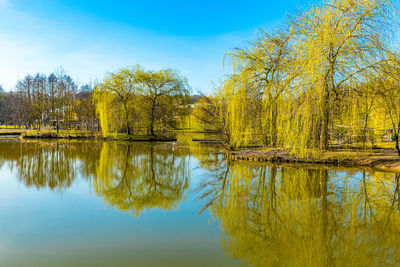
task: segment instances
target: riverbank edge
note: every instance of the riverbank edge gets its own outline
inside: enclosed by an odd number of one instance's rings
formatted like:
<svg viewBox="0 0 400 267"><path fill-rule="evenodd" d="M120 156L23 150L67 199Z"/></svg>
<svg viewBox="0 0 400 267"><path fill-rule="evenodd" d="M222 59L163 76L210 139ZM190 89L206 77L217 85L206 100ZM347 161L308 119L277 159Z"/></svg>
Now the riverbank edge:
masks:
<svg viewBox="0 0 400 267"><path fill-rule="evenodd" d="M356 167L365 168L369 168L378 170L395 172L400 173L400 158L393 148L389 153L386 151L376 153L363 151L345 152L337 152L333 151L321 152L320 157L310 158L303 158L295 156L288 151L283 149L257 150L255 149L247 149L245 150L231 151L227 153L229 159L233 160L244 161L279 163L289 163L312 164L341 167L350 168Z"/></svg>
<svg viewBox="0 0 400 267"><path fill-rule="evenodd" d="M37 134L21 134L20 137L22 139L52 139L75 140L89 140L112 141L117 141L140 142L173 142L178 140L175 138L170 138L159 136L153 136L138 138L133 137L135 136L122 138L114 137L105 137L101 135L61 135L54 133L39 133Z"/></svg>

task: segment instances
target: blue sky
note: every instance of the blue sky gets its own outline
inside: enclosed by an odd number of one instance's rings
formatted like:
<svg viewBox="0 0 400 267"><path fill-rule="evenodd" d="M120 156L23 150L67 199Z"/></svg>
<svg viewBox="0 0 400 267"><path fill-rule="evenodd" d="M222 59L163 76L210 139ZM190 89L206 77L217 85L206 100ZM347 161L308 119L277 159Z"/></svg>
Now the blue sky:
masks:
<svg viewBox="0 0 400 267"><path fill-rule="evenodd" d="M116 71L120 68L139 63L148 69L161 69L169 67L177 69L188 78L194 92L200 90L207 93L212 91L214 83L218 84L223 78L224 74L222 62L224 54L230 49L243 46L253 38L258 28L272 28L280 24L287 14L311 5L312 0L264 1L246 1L242 0L220 1L181 1L177 0L165 1L150 1L58 0L0 0L0 82L6 90L12 89L19 78L39 72L48 74L61 66L80 84L96 80L101 81L106 73Z"/></svg>

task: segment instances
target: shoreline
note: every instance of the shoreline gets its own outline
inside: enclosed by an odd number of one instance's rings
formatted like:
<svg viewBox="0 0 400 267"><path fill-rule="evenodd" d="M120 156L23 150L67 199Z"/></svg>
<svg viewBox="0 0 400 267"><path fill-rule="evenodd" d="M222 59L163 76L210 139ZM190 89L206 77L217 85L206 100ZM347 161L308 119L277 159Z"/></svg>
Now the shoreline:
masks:
<svg viewBox="0 0 400 267"><path fill-rule="evenodd" d="M44 132L40 133L32 134L33 133L19 135L21 139L53 139L76 140L91 140L114 141L120 141L141 142L172 142L178 140L175 138L169 138L158 136L137 136L115 137L105 137L101 135L62 135L54 133Z"/></svg>
<svg viewBox="0 0 400 267"><path fill-rule="evenodd" d="M371 150L364 150L356 149L352 150L334 149L322 152L318 152L318 157L314 157L310 154L308 158L302 157L298 157L290 153L290 150L279 148L245 148L237 150L225 152L230 160L257 162L303 164L324 165L329 166L351 168L369 168L400 173L400 157L395 149L389 148L379 148ZM9 131L0 135L0 137L17 136L21 139L46 139L69 140L87 140L110 141L139 142L173 142L178 141L177 138L169 138L160 136L132 135L121 134L118 136L111 136L105 137L96 132L86 133L74 133L73 131L69 133L41 132L25 132ZM192 139L206 146L220 145L220 142L210 139Z"/></svg>
<svg viewBox="0 0 400 267"><path fill-rule="evenodd" d="M375 151L344 151L336 150L321 152L320 158L304 158L293 156L289 151L282 149L275 148L271 149L245 149L236 151L228 152L228 158L232 160L261 162L280 163L310 164L342 167L371 168L384 171L388 171L400 173L400 157L395 149L379 149Z"/></svg>

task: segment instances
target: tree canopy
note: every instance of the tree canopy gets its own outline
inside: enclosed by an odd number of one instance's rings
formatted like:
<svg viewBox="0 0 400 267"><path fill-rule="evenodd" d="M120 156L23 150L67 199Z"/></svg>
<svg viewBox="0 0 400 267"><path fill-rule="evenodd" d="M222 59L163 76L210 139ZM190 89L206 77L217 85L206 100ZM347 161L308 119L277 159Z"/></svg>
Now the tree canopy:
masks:
<svg viewBox="0 0 400 267"><path fill-rule="evenodd" d="M165 129L173 128L176 121L177 116L184 114L187 110L188 98L190 91L186 78L180 76L178 72L171 69L156 71L148 71L137 65L131 68L126 68L114 73L109 74L102 83L98 84L95 88L94 97L97 113L99 117L102 129L104 134L114 133L123 130L130 134L134 131L138 133L143 132L147 132L153 136L157 133L162 134Z"/></svg>

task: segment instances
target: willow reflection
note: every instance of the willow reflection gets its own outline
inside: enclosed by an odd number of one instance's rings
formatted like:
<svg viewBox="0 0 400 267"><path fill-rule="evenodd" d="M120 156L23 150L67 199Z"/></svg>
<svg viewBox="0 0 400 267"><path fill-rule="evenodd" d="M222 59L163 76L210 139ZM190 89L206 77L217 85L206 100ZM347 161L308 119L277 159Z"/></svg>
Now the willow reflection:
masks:
<svg viewBox="0 0 400 267"><path fill-rule="evenodd" d="M184 197L189 186L190 172L188 164L188 152L186 147L170 143L159 144L139 143L85 142L78 142L36 141L20 141L3 142L0 148L0 164L8 163L20 181L27 186L33 186L38 189L47 188L61 192L69 188L78 176L92 183L95 193L102 197L107 205L114 206L119 210L131 212L137 216L146 209L151 208L170 209L175 207Z"/></svg>
<svg viewBox="0 0 400 267"><path fill-rule="evenodd" d="M185 154L185 149L179 147L172 144L144 144L137 145L127 144L105 143L102 150L98 169L96 176L93 180L93 185L97 194L103 197L104 201L111 206L115 206L121 210L131 212L137 216L147 208L172 209L184 197L185 193L189 186L189 179L190 171L187 164Z"/></svg>
<svg viewBox="0 0 400 267"><path fill-rule="evenodd" d="M352 176L345 172L330 171L321 169L294 168L271 166L251 166L241 163L226 163L223 170L213 171L211 176L202 185L201 189L209 200L208 204L211 215L218 220L223 230L222 246L231 257L242 259L245 264L257 266L369 266L398 265L400 258L400 226L399 175L387 173L358 173Z"/></svg>

